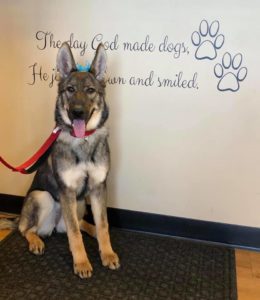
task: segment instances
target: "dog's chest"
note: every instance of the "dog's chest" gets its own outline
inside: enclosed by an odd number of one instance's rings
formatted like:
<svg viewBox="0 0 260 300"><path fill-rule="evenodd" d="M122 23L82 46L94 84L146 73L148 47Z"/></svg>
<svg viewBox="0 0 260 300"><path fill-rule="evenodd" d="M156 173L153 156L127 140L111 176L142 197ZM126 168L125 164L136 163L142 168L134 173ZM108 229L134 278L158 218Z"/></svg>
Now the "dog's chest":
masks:
<svg viewBox="0 0 260 300"><path fill-rule="evenodd" d="M81 162L81 163L68 167L66 170L62 171L61 176L63 180L63 181L67 187L74 190L78 193L84 189L86 184L89 190L93 189L94 188L100 184L105 181L107 174L108 170L108 166L104 164L100 163L101 164L95 164L90 162L86 163L85 162Z"/></svg>
<svg viewBox="0 0 260 300"><path fill-rule="evenodd" d="M79 194L84 190L91 190L101 183L105 181L108 172L109 166L108 152L100 153L96 150L101 140L97 138L97 133L86 141L72 137L67 133L60 134L57 153L58 158L66 156L66 160L62 159L58 168L62 180L67 187L74 190ZM104 136L103 141L106 137L106 131L100 129L98 135L103 134Z"/></svg>

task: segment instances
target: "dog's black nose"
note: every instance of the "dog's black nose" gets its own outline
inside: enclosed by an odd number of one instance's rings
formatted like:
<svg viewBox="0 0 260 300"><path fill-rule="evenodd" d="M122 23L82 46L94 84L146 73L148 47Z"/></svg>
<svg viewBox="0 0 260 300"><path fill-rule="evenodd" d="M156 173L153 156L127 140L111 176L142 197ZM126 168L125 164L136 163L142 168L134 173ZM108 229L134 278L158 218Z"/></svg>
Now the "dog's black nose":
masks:
<svg viewBox="0 0 260 300"><path fill-rule="evenodd" d="M82 107L74 107L72 110L72 114L74 118L83 118L84 114L84 111Z"/></svg>

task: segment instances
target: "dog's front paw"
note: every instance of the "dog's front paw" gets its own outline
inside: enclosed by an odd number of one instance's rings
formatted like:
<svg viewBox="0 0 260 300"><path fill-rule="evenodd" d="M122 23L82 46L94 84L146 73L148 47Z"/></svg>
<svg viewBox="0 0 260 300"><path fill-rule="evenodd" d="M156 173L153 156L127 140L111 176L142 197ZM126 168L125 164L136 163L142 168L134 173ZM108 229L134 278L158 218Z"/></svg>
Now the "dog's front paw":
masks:
<svg viewBox="0 0 260 300"><path fill-rule="evenodd" d="M74 266L74 273L79 276L79 277L83 279L86 278L90 278L92 275L93 269L89 261L85 261L87 262L79 263L75 263Z"/></svg>
<svg viewBox="0 0 260 300"><path fill-rule="evenodd" d="M107 253L101 253L101 258L103 266L108 267L110 269L114 270L119 268L120 266L119 259L118 255L114 252L111 252Z"/></svg>

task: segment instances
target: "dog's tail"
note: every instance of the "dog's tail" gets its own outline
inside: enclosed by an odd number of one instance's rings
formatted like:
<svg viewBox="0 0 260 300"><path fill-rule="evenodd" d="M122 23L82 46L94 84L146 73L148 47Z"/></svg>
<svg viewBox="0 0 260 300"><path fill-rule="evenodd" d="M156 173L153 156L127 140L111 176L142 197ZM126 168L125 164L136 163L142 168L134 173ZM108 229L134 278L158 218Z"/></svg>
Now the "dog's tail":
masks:
<svg viewBox="0 0 260 300"><path fill-rule="evenodd" d="M12 230L16 230L18 227L19 222L20 218L18 217L14 219L5 218L1 218L0 221L0 230L4 230L7 229ZM96 238L96 227L93 225L89 223L84 220L83 219L80 223L80 229L90 235L91 237Z"/></svg>
<svg viewBox="0 0 260 300"><path fill-rule="evenodd" d="M1 218L0 221L0 230L8 229L13 230L18 228L19 219L18 217L14 219L5 218Z"/></svg>

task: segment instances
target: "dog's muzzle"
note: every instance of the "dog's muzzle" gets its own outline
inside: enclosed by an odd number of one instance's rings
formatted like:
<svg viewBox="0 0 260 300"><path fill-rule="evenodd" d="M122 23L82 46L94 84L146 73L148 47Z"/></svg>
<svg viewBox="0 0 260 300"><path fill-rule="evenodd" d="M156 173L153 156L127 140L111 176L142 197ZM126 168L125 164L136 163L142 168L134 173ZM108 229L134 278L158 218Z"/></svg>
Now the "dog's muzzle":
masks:
<svg viewBox="0 0 260 300"><path fill-rule="evenodd" d="M91 108L93 109L89 112L86 112L82 106L80 105L74 105L70 110L69 112L70 118L72 121L73 132L74 136L81 138L83 138L85 135L86 126L88 122L91 118L95 110L95 108Z"/></svg>
<svg viewBox="0 0 260 300"><path fill-rule="evenodd" d="M82 107L74 107L71 112L71 113L73 117L73 119L84 119L84 111Z"/></svg>
<svg viewBox="0 0 260 300"><path fill-rule="evenodd" d="M75 136L80 138L84 137L85 133L86 124L85 117L85 112L82 106L80 105L74 105L70 110L69 112L71 120L72 120L73 132Z"/></svg>

